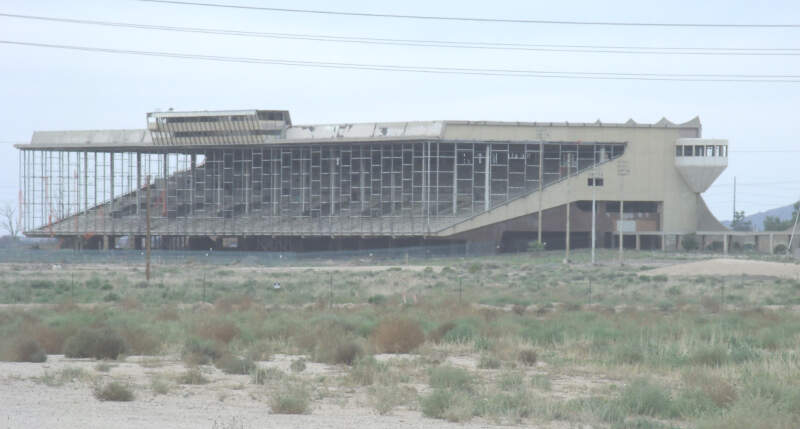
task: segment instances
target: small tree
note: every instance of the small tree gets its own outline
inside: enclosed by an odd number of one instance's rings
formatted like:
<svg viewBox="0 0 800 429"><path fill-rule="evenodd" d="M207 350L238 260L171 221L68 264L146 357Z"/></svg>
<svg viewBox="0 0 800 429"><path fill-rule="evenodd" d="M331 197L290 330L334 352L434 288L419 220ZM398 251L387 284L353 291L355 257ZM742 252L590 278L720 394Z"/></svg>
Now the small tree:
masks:
<svg viewBox="0 0 800 429"><path fill-rule="evenodd" d="M752 231L753 227L752 226L752 222L749 220L745 220L745 211L735 211L733 219L731 223L731 228L736 231Z"/></svg>
<svg viewBox="0 0 800 429"><path fill-rule="evenodd" d="M0 228L8 233L8 235L15 239L18 238L20 227L19 218L18 220L16 209L11 203L6 203L0 210Z"/></svg>

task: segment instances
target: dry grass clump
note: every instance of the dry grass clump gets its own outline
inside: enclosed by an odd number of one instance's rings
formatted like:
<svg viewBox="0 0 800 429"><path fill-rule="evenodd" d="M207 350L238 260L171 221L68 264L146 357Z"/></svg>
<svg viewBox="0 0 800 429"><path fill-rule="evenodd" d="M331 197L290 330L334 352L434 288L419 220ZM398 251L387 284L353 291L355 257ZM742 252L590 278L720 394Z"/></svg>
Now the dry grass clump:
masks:
<svg viewBox="0 0 800 429"><path fill-rule="evenodd" d="M120 401L124 402L134 400L134 395L133 390L127 385L117 381L114 381L107 384L95 386L93 392L95 397L101 401Z"/></svg>
<svg viewBox="0 0 800 429"><path fill-rule="evenodd" d="M246 375L255 369L255 364L249 358L238 357L231 354L225 354L215 361L215 366L227 374L233 374Z"/></svg>
<svg viewBox="0 0 800 429"><path fill-rule="evenodd" d="M178 383L182 384L195 385L201 385L209 383L209 379L205 377L203 373L197 368L191 368L179 376L177 378Z"/></svg>
<svg viewBox="0 0 800 429"><path fill-rule="evenodd" d="M169 305L161 308L155 316L155 321L175 321L179 320L180 316L177 306L173 305Z"/></svg>
<svg viewBox="0 0 800 429"><path fill-rule="evenodd" d="M435 343L441 342L446 334L450 331L457 325L452 321L448 321L441 324L435 329L428 333L428 339Z"/></svg>
<svg viewBox="0 0 800 429"><path fill-rule="evenodd" d="M409 319L401 318L394 318L382 321L375 330L372 337L378 351L385 353L408 353L414 350L422 344L425 340L424 333L417 322Z"/></svg>
<svg viewBox="0 0 800 429"><path fill-rule="evenodd" d="M289 381L273 391L269 401L272 414L307 414L310 412L311 392L307 386L301 383L293 381Z"/></svg>
<svg viewBox="0 0 800 429"><path fill-rule="evenodd" d="M75 335L66 340L64 347L64 356L72 358L85 358L92 357L96 359L117 359L119 356L127 351L127 346L123 338L115 331L109 328L88 328L80 331Z"/></svg>
<svg viewBox="0 0 800 429"><path fill-rule="evenodd" d="M128 348L127 352L131 354L140 355L154 355L158 354L162 347L161 340L144 328L127 325L117 329Z"/></svg>
<svg viewBox="0 0 800 429"><path fill-rule="evenodd" d="M196 335L202 338L218 341L227 344L234 338L240 334L239 328L231 321L219 318L214 318L212 319L204 320L200 322L195 326L194 331Z"/></svg>
<svg viewBox="0 0 800 429"><path fill-rule="evenodd" d="M225 313L229 313L235 311L247 311L256 304L253 298L246 295L232 295L219 298L214 302L214 307L218 312Z"/></svg>

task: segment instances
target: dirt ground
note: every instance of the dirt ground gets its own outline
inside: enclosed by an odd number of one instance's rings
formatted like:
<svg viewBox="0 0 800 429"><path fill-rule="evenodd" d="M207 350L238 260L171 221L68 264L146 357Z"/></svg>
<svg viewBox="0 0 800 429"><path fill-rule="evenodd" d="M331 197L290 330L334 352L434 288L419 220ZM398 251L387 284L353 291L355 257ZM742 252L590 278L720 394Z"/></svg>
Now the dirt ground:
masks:
<svg viewBox="0 0 800 429"><path fill-rule="evenodd" d="M673 265L642 272L642 274L651 275L684 276L710 275L715 276L738 276L742 275L755 276L764 276L794 279L800 279L800 265L793 263L788 263L735 259L712 259L700 261Z"/></svg>
<svg viewBox="0 0 800 429"><path fill-rule="evenodd" d="M380 416L366 404L366 398L354 391L334 392L314 400L311 413L306 415L279 415L270 413L268 387L250 384L249 376L227 375L211 367L203 368L211 383L203 385L182 385L173 383L168 394L155 394L148 384L153 376L173 377L186 369L177 358L155 358L129 357L123 362L109 362L111 371L101 372L96 369L97 361L89 359L67 359L60 355L50 355L46 364L0 362L0 428L187 428L243 429L256 428L484 428L500 427L484 420L475 419L467 423L453 423L423 417L418 410L398 409L387 416ZM133 402L103 402L94 398L92 392L93 381L79 380L58 385L48 385L40 378L46 374L53 375L66 368L79 368L97 380L123 380L134 387L136 396ZM341 375L341 367L309 362L302 376L310 380ZM290 363L297 356L277 355L270 361L258 363L263 367L275 367L288 372ZM562 428L564 423L553 422L541 427ZM379 360L402 358L378 355Z"/></svg>

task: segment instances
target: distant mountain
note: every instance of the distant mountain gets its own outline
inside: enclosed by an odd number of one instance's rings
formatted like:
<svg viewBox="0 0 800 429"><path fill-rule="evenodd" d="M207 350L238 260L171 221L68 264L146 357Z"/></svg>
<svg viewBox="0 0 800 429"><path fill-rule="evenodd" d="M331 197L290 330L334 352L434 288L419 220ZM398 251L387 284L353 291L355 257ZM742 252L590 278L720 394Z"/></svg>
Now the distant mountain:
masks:
<svg viewBox="0 0 800 429"><path fill-rule="evenodd" d="M794 203L788 205L749 215L745 217L745 221L751 221L758 231L763 231L763 222L767 216L776 216L782 220L787 220L792 218L794 208L793 207ZM730 228L731 220L726 220L721 223Z"/></svg>

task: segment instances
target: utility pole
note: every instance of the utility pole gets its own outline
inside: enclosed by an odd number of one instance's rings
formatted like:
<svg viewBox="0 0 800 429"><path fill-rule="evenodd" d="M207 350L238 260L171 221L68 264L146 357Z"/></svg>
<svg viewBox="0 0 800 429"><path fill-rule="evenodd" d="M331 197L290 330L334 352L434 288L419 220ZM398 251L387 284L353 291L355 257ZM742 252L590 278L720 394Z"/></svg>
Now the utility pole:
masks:
<svg viewBox="0 0 800 429"><path fill-rule="evenodd" d="M735 225L733 224L736 219L736 178L734 175L733 182L733 215L731 223L731 226L734 227Z"/></svg>
<svg viewBox="0 0 800 429"><path fill-rule="evenodd" d="M150 177L149 174L146 178L146 231L145 242L146 264L146 280L149 284L151 271L150 267L151 261L151 211L150 188Z"/></svg>
<svg viewBox="0 0 800 429"><path fill-rule="evenodd" d="M570 246L570 206L571 204L570 181L572 158L572 154L568 152L567 157L567 165L566 184L567 190L566 217L565 221L566 225L565 230L566 230L565 243L565 256L564 263L567 264L569 263Z"/></svg>
<svg viewBox="0 0 800 429"><path fill-rule="evenodd" d="M591 223L592 221L591 230L591 264L595 266L596 260L596 255L595 251L596 245L596 195L597 179L596 170L597 158L596 145L593 145L593 155L592 178L592 214Z"/></svg>

